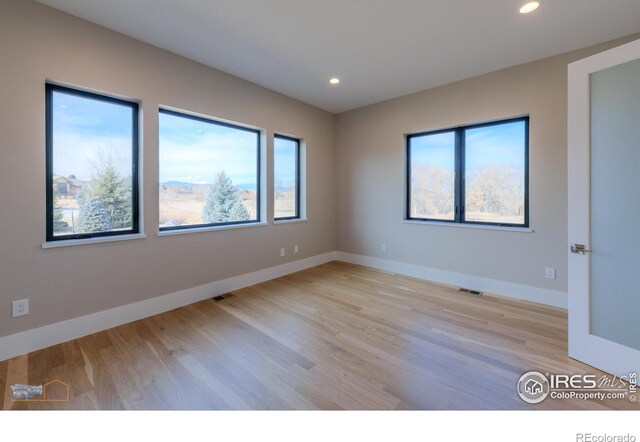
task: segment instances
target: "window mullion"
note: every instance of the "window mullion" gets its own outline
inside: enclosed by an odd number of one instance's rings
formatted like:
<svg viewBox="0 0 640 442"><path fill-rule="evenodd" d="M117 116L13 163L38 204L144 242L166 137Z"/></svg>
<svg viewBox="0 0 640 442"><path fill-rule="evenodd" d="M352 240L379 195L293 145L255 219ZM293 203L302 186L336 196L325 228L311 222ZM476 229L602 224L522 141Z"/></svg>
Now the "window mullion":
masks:
<svg viewBox="0 0 640 442"><path fill-rule="evenodd" d="M460 195L460 222L463 223L465 222L466 210L466 200L465 196L466 190L466 128L460 128Z"/></svg>
<svg viewBox="0 0 640 442"><path fill-rule="evenodd" d="M463 223L463 207L464 203L463 198L463 173L464 169L463 148L464 143L462 129L458 128L455 132L455 223Z"/></svg>
<svg viewBox="0 0 640 442"><path fill-rule="evenodd" d="M301 217L301 179L300 175L301 163L300 155L301 143L298 139L296 149L296 157L295 161L296 171L296 211L295 215L297 219Z"/></svg>

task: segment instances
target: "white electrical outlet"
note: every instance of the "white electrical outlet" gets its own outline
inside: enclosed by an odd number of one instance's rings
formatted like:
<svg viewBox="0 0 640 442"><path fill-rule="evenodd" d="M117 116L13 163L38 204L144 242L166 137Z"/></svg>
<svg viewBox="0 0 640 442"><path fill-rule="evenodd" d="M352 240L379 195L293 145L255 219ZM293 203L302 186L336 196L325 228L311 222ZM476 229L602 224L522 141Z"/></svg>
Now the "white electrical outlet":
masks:
<svg viewBox="0 0 640 442"><path fill-rule="evenodd" d="M280 256L283 257L284 257L286 252L285 248L281 248L280 251Z"/></svg>
<svg viewBox="0 0 640 442"><path fill-rule="evenodd" d="M299 252L299 248L298 245L294 245L293 251L294 249L294 254L297 254Z"/></svg>
<svg viewBox="0 0 640 442"><path fill-rule="evenodd" d="M386 243L385 245L384 243L380 245L380 248L382 252L386 252Z"/></svg>
<svg viewBox="0 0 640 442"><path fill-rule="evenodd" d="M555 280L556 278L556 269L554 268L547 267L546 270L545 274L547 279L551 279Z"/></svg>
<svg viewBox="0 0 640 442"><path fill-rule="evenodd" d="M13 301L12 304L12 317L17 317L27 315L29 314L29 300L27 299L23 299L21 300Z"/></svg>

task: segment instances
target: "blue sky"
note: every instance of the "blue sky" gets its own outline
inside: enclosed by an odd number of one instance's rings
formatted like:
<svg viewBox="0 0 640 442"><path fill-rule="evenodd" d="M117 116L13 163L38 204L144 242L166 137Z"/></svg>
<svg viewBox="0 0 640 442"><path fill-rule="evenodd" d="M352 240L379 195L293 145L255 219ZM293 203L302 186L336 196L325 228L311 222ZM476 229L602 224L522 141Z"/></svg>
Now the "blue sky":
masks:
<svg viewBox="0 0 640 442"><path fill-rule="evenodd" d="M455 132L440 133L410 138L411 156L412 164L430 164L437 165L450 170L454 170L455 166Z"/></svg>
<svg viewBox="0 0 640 442"><path fill-rule="evenodd" d="M469 171L484 165L495 164L512 165L524 167L524 153L525 125L522 121L470 129L466 130L466 167ZM453 132L442 133L411 138L411 156L414 164L435 164L450 170L454 170L454 160L455 136Z"/></svg>
<svg viewBox="0 0 640 442"><path fill-rule="evenodd" d="M65 176L75 175L78 179L89 180L100 165L101 158L110 158L124 177L131 174L132 130L132 113L130 107L75 96L56 91L53 95L53 110L54 174ZM236 185L257 183L256 147L257 134L227 127L160 113L160 181L182 181L196 183L209 183L218 171L225 170Z"/></svg>
<svg viewBox="0 0 640 442"><path fill-rule="evenodd" d="M110 158L123 176L129 176L131 172L132 138L132 112L130 107L75 96L54 91L52 105L54 110L53 127L53 172L57 175L68 176L73 174L80 179L89 180L95 169L99 167L101 158Z"/></svg>
<svg viewBox="0 0 640 442"><path fill-rule="evenodd" d="M160 182L177 181L196 183L209 183L218 171L225 170L236 185L257 184L256 157L257 133L165 114L159 114L160 168ZM55 92L53 96L54 118L54 174L68 176L72 174L81 179L89 180L95 168L99 166L101 156L107 156L114 161L123 176L130 175L131 151L131 111L128 107ZM490 164L506 164L524 167L524 122L515 122L466 130L466 162L467 170ZM447 132L411 138L412 159L414 163L435 164L450 170L454 170L454 132ZM277 138L274 143L274 163L277 186L291 185L295 180L295 142Z"/></svg>
<svg viewBox="0 0 640 442"><path fill-rule="evenodd" d="M229 127L161 113L159 117L160 171L160 182L177 181L196 183L209 183L218 172L224 170L236 185L249 184L257 184L257 171L256 154L258 134Z"/></svg>
<svg viewBox="0 0 640 442"><path fill-rule="evenodd" d="M291 140L279 138L275 138L274 143L274 166L275 186L290 186L296 183L296 157L297 143Z"/></svg>

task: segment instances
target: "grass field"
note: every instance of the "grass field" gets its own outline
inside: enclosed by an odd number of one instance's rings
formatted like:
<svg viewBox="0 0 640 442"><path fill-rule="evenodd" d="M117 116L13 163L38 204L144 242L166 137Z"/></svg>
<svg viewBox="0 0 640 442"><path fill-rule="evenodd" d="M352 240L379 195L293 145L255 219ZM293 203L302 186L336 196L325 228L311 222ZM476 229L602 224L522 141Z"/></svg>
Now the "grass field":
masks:
<svg viewBox="0 0 640 442"><path fill-rule="evenodd" d="M205 200L183 199L165 199L160 201L160 227L170 225L174 226L179 225L190 225L203 224L202 215L203 208L205 204ZM243 204L249 213L251 219L256 219L256 199L251 199L243 200Z"/></svg>
<svg viewBox="0 0 640 442"><path fill-rule="evenodd" d="M498 213L480 212L466 212L465 217L465 221L472 222L501 223L499 224L524 224L524 215L502 215ZM449 221L454 219L454 213L452 212L444 214L440 213L432 214L420 214L413 212L412 216L416 218L426 218L436 220Z"/></svg>

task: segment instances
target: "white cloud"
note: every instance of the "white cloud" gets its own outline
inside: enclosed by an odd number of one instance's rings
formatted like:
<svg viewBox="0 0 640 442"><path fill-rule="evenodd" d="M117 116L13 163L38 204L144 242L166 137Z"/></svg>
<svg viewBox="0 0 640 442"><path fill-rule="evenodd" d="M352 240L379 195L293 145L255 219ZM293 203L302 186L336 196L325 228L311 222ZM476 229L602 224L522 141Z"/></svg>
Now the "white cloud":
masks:
<svg viewBox="0 0 640 442"><path fill-rule="evenodd" d="M165 137L160 140L160 182L173 181L200 182L210 182L217 172L223 170L230 175L235 184L251 183L256 181L257 171L255 137L252 133L247 137L224 134L207 133L190 143L177 142Z"/></svg>

